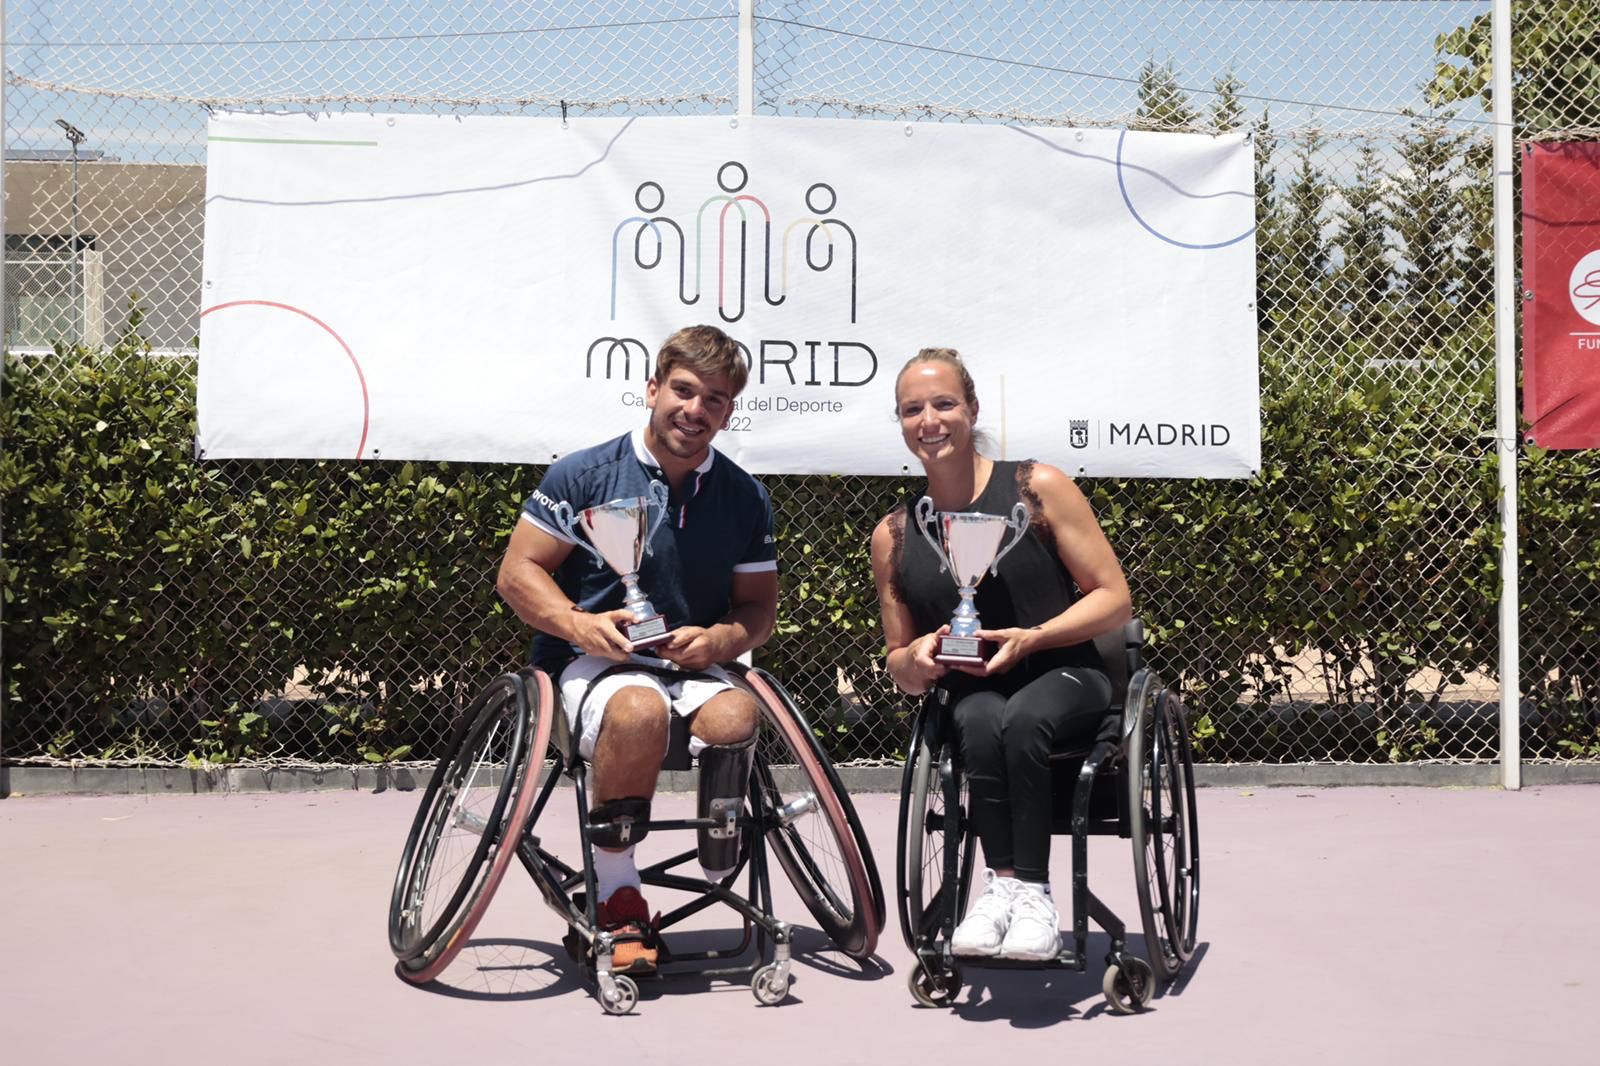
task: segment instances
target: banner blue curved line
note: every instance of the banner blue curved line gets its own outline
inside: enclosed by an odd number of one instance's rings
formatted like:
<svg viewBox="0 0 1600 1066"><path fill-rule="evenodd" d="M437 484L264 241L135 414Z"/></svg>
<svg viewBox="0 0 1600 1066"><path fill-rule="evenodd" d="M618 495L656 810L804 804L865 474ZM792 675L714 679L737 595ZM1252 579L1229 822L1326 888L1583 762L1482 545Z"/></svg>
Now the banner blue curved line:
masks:
<svg viewBox="0 0 1600 1066"><path fill-rule="evenodd" d="M1223 248L1237 243L1252 235L1257 227L1253 225L1241 234L1233 238L1219 242L1206 244L1185 242L1161 233L1140 215L1129 195L1124 178L1123 146L1128 130L1121 130L1118 137L1115 160L1118 186L1125 204L1133 218L1144 228L1155 237L1172 245L1193 250L1211 250Z"/></svg>

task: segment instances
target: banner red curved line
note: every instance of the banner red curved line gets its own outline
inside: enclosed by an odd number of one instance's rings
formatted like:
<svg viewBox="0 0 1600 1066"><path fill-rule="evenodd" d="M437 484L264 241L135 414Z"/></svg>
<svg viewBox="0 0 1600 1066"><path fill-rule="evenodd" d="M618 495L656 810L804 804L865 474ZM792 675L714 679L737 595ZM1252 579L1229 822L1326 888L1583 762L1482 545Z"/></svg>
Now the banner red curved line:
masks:
<svg viewBox="0 0 1600 1066"><path fill-rule="evenodd" d="M309 320L330 335L339 345L349 359L356 373L361 391L363 408L362 427L360 439L355 457L359 462L363 457L369 428L370 404L363 372L358 361L349 346L330 326L303 309L279 302L263 300L236 300L215 305L202 311L200 318L219 310L241 306L261 306L285 310L299 315Z"/></svg>

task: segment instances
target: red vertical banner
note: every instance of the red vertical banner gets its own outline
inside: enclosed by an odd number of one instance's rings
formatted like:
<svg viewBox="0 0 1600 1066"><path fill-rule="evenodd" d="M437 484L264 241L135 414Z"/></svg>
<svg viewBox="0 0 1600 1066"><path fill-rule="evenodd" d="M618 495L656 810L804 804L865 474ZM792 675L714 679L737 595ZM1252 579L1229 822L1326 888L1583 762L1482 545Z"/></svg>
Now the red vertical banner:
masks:
<svg viewBox="0 0 1600 1066"><path fill-rule="evenodd" d="M1559 142L1526 144L1523 162L1524 413L1529 441L1548 449L1600 448L1600 143Z"/></svg>

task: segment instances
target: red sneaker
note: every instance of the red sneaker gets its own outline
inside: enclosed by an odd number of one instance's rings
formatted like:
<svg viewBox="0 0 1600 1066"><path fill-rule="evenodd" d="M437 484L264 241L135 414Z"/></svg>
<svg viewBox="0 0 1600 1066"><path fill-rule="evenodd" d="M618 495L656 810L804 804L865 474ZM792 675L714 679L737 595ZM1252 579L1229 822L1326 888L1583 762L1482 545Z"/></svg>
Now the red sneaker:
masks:
<svg viewBox="0 0 1600 1066"><path fill-rule="evenodd" d="M637 974L654 972L659 960L661 945L656 927L660 915L652 919L647 905L638 889L632 886L625 886L616 890L610 898L600 903L596 911L600 928L613 933L613 971Z"/></svg>

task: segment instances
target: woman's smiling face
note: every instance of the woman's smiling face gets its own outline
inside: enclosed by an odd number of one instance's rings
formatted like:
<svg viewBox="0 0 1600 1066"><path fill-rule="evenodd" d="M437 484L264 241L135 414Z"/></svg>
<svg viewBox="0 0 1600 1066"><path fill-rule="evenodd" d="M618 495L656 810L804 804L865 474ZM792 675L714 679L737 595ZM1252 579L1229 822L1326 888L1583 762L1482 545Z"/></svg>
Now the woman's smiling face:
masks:
<svg viewBox="0 0 1600 1066"><path fill-rule="evenodd" d="M897 409L905 442L909 450L925 464L970 453L973 447L973 430L977 415L976 402L968 406L958 371L948 363L937 361L916 362L904 370L897 384Z"/></svg>

